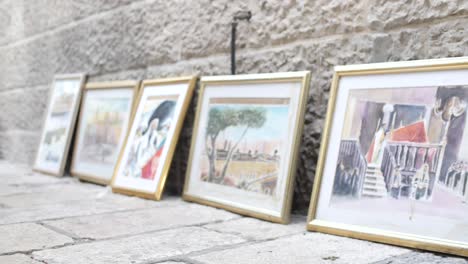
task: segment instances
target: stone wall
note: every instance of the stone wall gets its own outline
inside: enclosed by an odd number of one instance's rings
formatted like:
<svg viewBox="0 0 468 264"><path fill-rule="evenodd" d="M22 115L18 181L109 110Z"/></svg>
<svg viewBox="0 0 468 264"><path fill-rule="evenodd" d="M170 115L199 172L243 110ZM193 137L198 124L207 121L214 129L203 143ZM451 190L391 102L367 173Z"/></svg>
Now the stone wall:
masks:
<svg viewBox="0 0 468 264"><path fill-rule="evenodd" d="M35 0L0 0L0 154L2 159L32 164L37 146L47 99L47 90L55 73L88 72L91 81L153 78L194 74L209 75L230 74L229 56L230 24L233 13L239 10L251 10L253 15L250 23L240 23L238 30L238 73L253 73L306 70L312 71L312 79L295 194L294 210L303 212L307 207L319 148L319 144L334 65L447 57L468 55L468 1L462 0L382 0L248 1L118 0ZM172 192L180 190L191 132L194 104L190 111L177 151L169 181Z"/></svg>

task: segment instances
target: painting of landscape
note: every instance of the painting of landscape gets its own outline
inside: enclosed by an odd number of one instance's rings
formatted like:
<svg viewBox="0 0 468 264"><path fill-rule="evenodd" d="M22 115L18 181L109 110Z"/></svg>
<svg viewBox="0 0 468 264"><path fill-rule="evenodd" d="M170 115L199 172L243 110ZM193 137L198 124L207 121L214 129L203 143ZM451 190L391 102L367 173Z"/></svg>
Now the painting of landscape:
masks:
<svg viewBox="0 0 468 264"><path fill-rule="evenodd" d="M209 100L207 126L205 130L205 141L203 154L201 158L201 173L200 177L203 181L222 185L271 196L275 195L281 157L282 149L286 147L282 143L287 134L287 129L289 109L289 99L277 98L272 99L266 98L257 99L213 98Z"/></svg>
<svg viewBox="0 0 468 264"><path fill-rule="evenodd" d="M115 164L119 151L119 145L122 134L126 132L124 126L129 114L131 103L131 97L127 98L118 97L100 98L96 98L90 97L86 102L84 109L84 120L83 118L84 133L81 150L79 154L79 161L87 163L94 163L106 165L111 165Z"/></svg>
<svg viewBox="0 0 468 264"><path fill-rule="evenodd" d="M371 212L384 211L405 215L406 219L412 220L416 212L421 214L446 216L450 214L451 219L468 222L468 140L467 104L468 100L468 86L440 86L438 87L363 89L351 90L349 94L334 180L330 205L346 209Z"/></svg>

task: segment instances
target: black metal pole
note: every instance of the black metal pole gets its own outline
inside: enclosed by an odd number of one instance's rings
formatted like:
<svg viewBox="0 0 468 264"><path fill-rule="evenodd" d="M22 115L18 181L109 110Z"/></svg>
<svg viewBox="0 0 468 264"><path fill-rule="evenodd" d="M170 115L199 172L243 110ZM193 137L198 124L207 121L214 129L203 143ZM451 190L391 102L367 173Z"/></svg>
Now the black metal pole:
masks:
<svg viewBox="0 0 468 264"><path fill-rule="evenodd" d="M236 34L237 22L235 21L234 20L231 24L231 74L234 75L236 74Z"/></svg>
<svg viewBox="0 0 468 264"><path fill-rule="evenodd" d="M249 21L251 17L252 16L250 11L240 11L236 13L235 12L233 19L231 23L231 74L234 75L236 74L236 33L237 29L238 21L243 20Z"/></svg>

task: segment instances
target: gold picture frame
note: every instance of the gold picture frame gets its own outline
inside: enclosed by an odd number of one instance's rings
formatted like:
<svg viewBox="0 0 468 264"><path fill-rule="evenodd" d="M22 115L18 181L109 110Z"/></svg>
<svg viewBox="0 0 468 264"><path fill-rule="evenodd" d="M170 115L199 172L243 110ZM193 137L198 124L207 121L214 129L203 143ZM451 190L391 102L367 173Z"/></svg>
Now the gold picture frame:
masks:
<svg viewBox="0 0 468 264"><path fill-rule="evenodd" d="M84 88L81 103L81 110L78 119L78 123L71 164L70 171L71 175L80 179L81 180L90 182L102 185L106 185L110 184L113 172L116 164L113 165L112 172L108 180L102 177L102 176L84 171L77 167L77 162L79 146L83 143L80 141L80 131L84 123L84 107L86 103L88 93L91 91L113 91L117 90L119 91L125 89L131 91L130 107L127 119L128 124L127 127L123 133L123 140L125 140L126 135L131 123L137 95L140 84L140 81L127 80L125 81L95 82L86 84ZM121 147L118 151L117 155L120 155ZM118 163L116 159L115 163Z"/></svg>
<svg viewBox="0 0 468 264"><path fill-rule="evenodd" d="M132 196L136 196L148 199L157 200L161 199L163 191L170 167L177 143L181 131L183 126L184 120L194 92L198 78L198 76L188 76L171 78L144 80L141 85L137 101L136 101L131 125L117 163L111 183L113 192ZM169 142L164 143L164 147L167 151L163 164L158 171L160 171L158 178L154 183L155 187L150 190L144 190L130 186L125 186L119 185L118 181L120 176L119 172L123 164L123 160L127 152L127 148L131 147L129 142L132 131L138 120L136 116L140 114L138 111L143 99L145 90L153 87L156 91L164 89L168 90L167 96L184 96L179 102L179 97L177 97L177 106L180 101L180 108L179 115L176 113L172 136ZM178 94L175 87L177 85L183 85ZM142 186L146 185L142 182Z"/></svg>
<svg viewBox="0 0 468 264"><path fill-rule="evenodd" d="M444 74L457 74L462 70L466 77L468 70L468 57L439 59L355 65L343 66L336 66L331 86L330 97L328 104L328 109L323 132L320 152L316 172L307 222L307 230L401 246L464 256L468 256L468 242L459 241L429 235L431 222L425 224L427 234L422 235L414 231L412 232L397 230L400 226L389 228L373 226L355 223L347 217L341 217L344 213L343 207L330 207L331 197L329 201L327 196L334 197L332 193L335 189L334 181L338 171L338 159L328 157L339 157L340 150L336 153L335 142L344 140L345 123L347 119L337 120L335 115L347 117L349 110L350 89L355 85L356 89L369 89L371 84L363 80L360 84L351 83L364 76L371 78L379 78L381 85L387 85L385 89L390 89L403 87L406 91L410 89L432 87L438 90L446 81L450 85L468 85L468 80L450 83L440 76ZM388 78L399 77L403 86L389 86ZM344 115L342 106L336 106L343 101L340 96L344 97L347 102ZM441 173L439 169L435 176L434 186L438 185ZM420 81L424 84L409 85L405 82L413 77L411 83ZM363 158L370 162L374 162L371 155ZM332 214L332 210L342 210L340 214ZM339 124L343 123L343 129L339 131ZM432 74L430 78L422 78L428 74ZM403 164L401 168L406 168L406 159ZM351 210L347 208L345 213L349 214ZM341 219L333 219L339 215ZM410 216L409 221L415 221ZM365 88L358 88L361 84ZM421 229L417 232L426 232ZM459 80L457 77L451 80ZM340 137L336 139L339 132ZM433 81L433 85L428 84ZM367 220L369 224L372 220ZM426 151L426 159L428 155Z"/></svg>
<svg viewBox="0 0 468 264"><path fill-rule="evenodd" d="M194 202L227 210L237 213L273 222L285 224L289 222L296 169L304 121L305 110L307 102L310 80L310 72L305 71L303 72L293 72L262 74L257 74L230 76L224 76L202 77L200 83L200 90L192 138L190 154L187 169L183 193L183 199L187 201ZM207 94L208 88L214 91L224 88L214 87L210 86L222 86L232 90L234 98L228 99L250 101L254 98L261 100L268 98L263 91L263 95L257 95L251 99L252 93L246 93L247 87L257 86L263 90L267 86L271 86L278 90L295 91L294 96L290 93L288 99L294 98L294 101L288 102L286 110L288 114L291 109L295 109L292 120L285 133L293 132L291 136L291 145L283 148L285 151L280 153L289 153L281 162L283 166L284 175L282 180L284 188L279 192L283 194L277 205L278 209L274 212L270 210L248 208L245 204L239 204L224 202L219 199L213 199L208 192L197 193L192 190L191 183L191 179L194 178L201 182L200 175L192 177L192 173L199 173L193 171L196 164L195 156L200 157L203 152L198 150L197 142L199 142L198 135L202 135L202 120L208 120L208 109L208 102L205 106L205 100L209 98ZM215 186L215 183L201 183L204 184ZM226 187L216 184L216 187L224 188ZM265 155L266 151L263 151L263 154L259 152L260 155ZM237 192L236 188L228 187ZM233 105L240 103L232 101ZM278 177L276 174L275 185ZM235 86L245 86L241 88ZM238 91L244 89L242 93ZM232 152L237 147L234 146Z"/></svg>
<svg viewBox="0 0 468 264"><path fill-rule="evenodd" d="M38 172L58 177L62 177L64 173L65 168L67 161L70 145L74 131L75 126L79 108L81 98L81 94L87 77L86 74L80 73L75 74L63 74L55 75L53 79L49 93L48 106L45 114L43 120L43 127L41 133L41 141L38 149L36 155L34 163L32 170ZM69 123L65 125L65 130L69 132L65 136L65 140L63 150L60 154L61 156L60 161L56 170L41 167L38 160L40 156L40 151L43 146L43 140L45 140L47 128L47 122L49 118L49 114L52 110L53 98L55 91L57 83L61 81L66 81L69 80L73 80L78 81L77 93L75 98L72 103L73 105L71 110Z"/></svg>

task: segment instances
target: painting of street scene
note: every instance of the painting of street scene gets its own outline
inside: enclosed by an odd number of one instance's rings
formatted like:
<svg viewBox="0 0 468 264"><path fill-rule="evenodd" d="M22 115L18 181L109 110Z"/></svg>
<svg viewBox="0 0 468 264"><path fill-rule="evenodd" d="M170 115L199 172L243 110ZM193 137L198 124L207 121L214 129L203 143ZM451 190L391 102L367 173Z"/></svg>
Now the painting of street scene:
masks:
<svg viewBox="0 0 468 264"><path fill-rule="evenodd" d="M73 85L65 85L65 83L57 82L51 104L49 115L47 119L45 134L42 144L41 151L39 154L40 160L52 163L60 163L66 143L67 137L67 128L73 113L73 104L76 98L78 89Z"/></svg>
<svg viewBox="0 0 468 264"><path fill-rule="evenodd" d="M213 98L209 102L208 119L205 134L204 150L201 159L201 179L206 182L228 186L248 191L272 196L276 194L278 174L281 158L282 148L287 147L282 145L287 135L289 103L289 99L277 98L271 99L267 98L257 99Z"/></svg>
<svg viewBox="0 0 468 264"><path fill-rule="evenodd" d="M115 162L119 153L119 144L122 134L126 132L123 127L125 122L128 117L131 103L131 98L91 98L86 101L83 117L84 134L82 143L82 148L79 154L79 160L83 162L90 163L104 164L113 165Z"/></svg>
<svg viewBox="0 0 468 264"><path fill-rule="evenodd" d="M468 219L468 137L467 103L468 99L468 86L441 86L434 87L372 89L363 89L351 90L348 97L330 205L351 210L390 210L406 214L411 221L416 210L422 214L450 215L454 218Z"/></svg>
<svg viewBox="0 0 468 264"><path fill-rule="evenodd" d="M145 101L142 111L136 113L140 120L138 124L133 124L132 129L135 129L133 137L128 139L128 151L127 159L124 163L123 174L127 177L138 178L148 180L154 180L159 164L164 160L160 160L165 146L168 133L173 123L175 108L178 96L150 96Z"/></svg>

